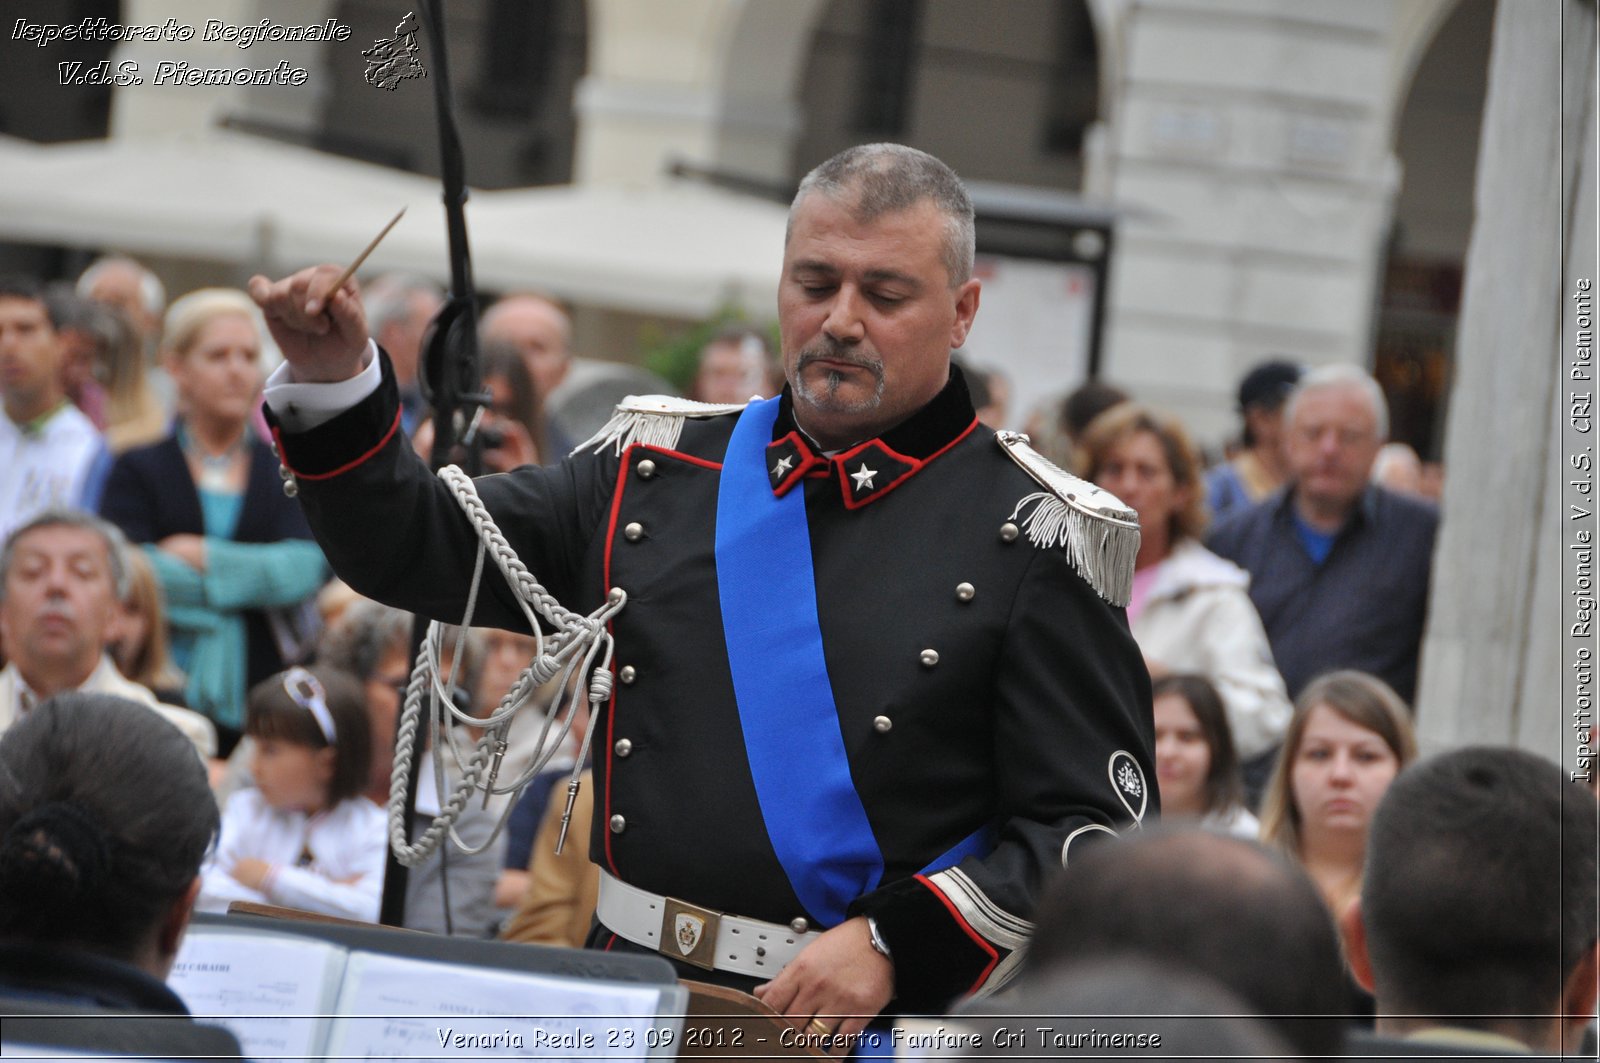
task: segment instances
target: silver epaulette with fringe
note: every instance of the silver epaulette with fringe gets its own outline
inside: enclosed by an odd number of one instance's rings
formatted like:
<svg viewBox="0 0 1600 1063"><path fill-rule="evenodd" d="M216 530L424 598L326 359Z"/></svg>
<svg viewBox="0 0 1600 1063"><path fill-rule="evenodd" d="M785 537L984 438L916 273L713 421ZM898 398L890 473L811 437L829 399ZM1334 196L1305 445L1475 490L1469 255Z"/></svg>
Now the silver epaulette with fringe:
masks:
<svg viewBox="0 0 1600 1063"><path fill-rule="evenodd" d="M1064 548L1070 563L1101 597L1116 606L1126 606L1130 600L1135 560L1141 540L1137 514L1112 494L1059 468L1030 447L1028 436L1017 432L999 431L996 439L1008 456L1046 490L1027 495L1018 502L1009 519L1016 522L1034 545L1043 548Z"/></svg>
<svg viewBox="0 0 1600 1063"><path fill-rule="evenodd" d="M687 418L707 418L740 412L746 404L727 404L705 403L666 395L630 396L624 398L605 425L591 438L574 448L573 455L592 449L596 454L610 444L618 457L627 447L636 443L668 449L675 449Z"/></svg>

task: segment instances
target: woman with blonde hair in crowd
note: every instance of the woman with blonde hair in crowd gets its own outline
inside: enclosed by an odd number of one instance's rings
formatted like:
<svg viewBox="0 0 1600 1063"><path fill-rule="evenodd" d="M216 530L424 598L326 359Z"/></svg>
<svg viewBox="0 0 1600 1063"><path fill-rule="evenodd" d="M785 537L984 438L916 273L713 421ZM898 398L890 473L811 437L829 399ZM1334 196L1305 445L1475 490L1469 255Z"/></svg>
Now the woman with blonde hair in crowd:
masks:
<svg viewBox="0 0 1600 1063"><path fill-rule="evenodd" d="M1139 514L1141 536L1127 618L1153 678L1172 673L1198 673L1211 681L1222 698L1239 756L1250 779L1250 761L1265 775L1265 762L1281 739L1290 714L1289 700L1259 617L1247 594L1248 574L1208 550L1199 542L1206 526L1200 461L1180 422L1133 402L1123 402L1104 411L1089 424L1079 441L1081 475L1117 496Z"/></svg>
<svg viewBox="0 0 1600 1063"><path fill-rule="evenodd" d="M187 675L186 701L217 724L221 755L226 756L243 732L246 690L294 660L313 632L308 601L324 581L326 566L297 502L283 493L276 456L250 425L261 397L263 328L258 309L244 292L227 289L201 289L176 300L165 315L163 361L176 386L181 410L168 439L122 454L111 472L101 504L102 514L120 526L132 541L143 544L167 600L175 660Z"/></svg>
<svg viewBox="0 0 1600 1063"><path fill-rule="evenodd" d="M1316 886L1336 924L1359 894L1372 815L1396 775L1418 755L1409 708L1386 683L1366 673L1345 670L1323 674L1305 687L1297 701L1280 756L1267 787L1260 812L1262 841L1303 866ZM1371 1015L1374 1001L1346 972L1351 1015Z"/></svg>
<svg viewBox="0 0 1600 1063"><path fill-rule="evenodd" d="M1366 841L1372 815L1394 777L1418 755L1409 709L1393 690L1376 677L1355 670L1330 672L1312 681L1299 696L1279 760L1263 797L1261 841L1284 852L1305 867L1336 918L1358 894L1365 860Z"/></svg>

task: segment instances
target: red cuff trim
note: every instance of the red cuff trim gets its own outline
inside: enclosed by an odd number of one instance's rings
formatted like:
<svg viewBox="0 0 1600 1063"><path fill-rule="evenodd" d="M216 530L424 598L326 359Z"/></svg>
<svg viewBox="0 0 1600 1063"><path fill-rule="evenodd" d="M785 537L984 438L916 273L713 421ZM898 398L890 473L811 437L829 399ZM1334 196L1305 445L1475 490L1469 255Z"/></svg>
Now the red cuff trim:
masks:
<svg viewBox="0 0 1600 1063"><path fill-rule="evenodd" d="M994 947L971 927L945 895L925 875L919 874L913 877L929 890L946 909L958 925L971 940L990 957L990 961L983 969L975 980L963 993L971 994L983 985L999 962L999 956Z"/></svg>
<svg viewBox="0 0 1600 1063"><path fill-rule="evenodd" d="M401 413L397 410L390 427L376 444L353 460L325 473L304 473L290 466L281 435L281 429L273 427L272 434L284 464L297 479L316 481L327 480L354 469L372 458L386 446L401 426Z"/></svg>

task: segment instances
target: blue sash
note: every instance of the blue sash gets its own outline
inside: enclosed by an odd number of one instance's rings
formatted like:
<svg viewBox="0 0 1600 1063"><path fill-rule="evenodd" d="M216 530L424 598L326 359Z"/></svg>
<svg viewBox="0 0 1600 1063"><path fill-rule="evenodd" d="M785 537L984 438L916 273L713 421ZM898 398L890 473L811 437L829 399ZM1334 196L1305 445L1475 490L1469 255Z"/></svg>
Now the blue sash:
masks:
<svg viewBox="0 0 1600 1063"><path fill-rule="evenodd" d="M724 635L748 760L769 838L798 898L812 917L829 927L843 921L848 903L877 886L883 870L882 856L852 780L823 653L803 487L775 497L764 463L779 405L778 398L751 403L741 415L729 442L719 485L715 553Z"/></svg>
<svg viewBox="0 0 1600 1063"><path fill-rule="evenodd" d="M768 839L797 896L809 914L826 928L844 921L849 903L878 886L883 872L883 858L852 778L823 651L803 485L775 497L764 462L780 399L749 403L739 418L728 445L720 479L716 519L715 558L724 637L748 761ZM993 833L986 828L961 842L925 869L925 873L951 866L965 856L986 854L993 846Z"/></svg>

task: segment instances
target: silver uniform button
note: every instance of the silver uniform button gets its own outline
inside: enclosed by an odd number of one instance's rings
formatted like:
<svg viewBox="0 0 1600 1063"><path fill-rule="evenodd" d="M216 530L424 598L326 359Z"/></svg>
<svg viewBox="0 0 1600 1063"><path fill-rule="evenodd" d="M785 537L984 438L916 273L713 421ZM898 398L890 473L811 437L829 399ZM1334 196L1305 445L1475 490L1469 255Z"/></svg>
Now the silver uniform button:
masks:
<svg viewBox="0 0 1600 1063"><path fill-rule="evenodd" d="M608 593L607 598L608 602L613 605L617 604L623 600L625 593L621 587L612 587Z"/></svg>
<svg viewBox="0 0 1600 1063"><path fill-rule="evenodd" d="M632 744L629 739L623 738L616 741L614 745L614 751L616 756L620 758L626 758L631 754L632 748Z"/></svg>
<svg viewBox="0 0 1600 1063"><path fill-rule="evenodd" d="M298 485L295 479L291 478L283 481L283 491L286 496L292 498L296 497L298 493Z"/></svg>
<svg viewBox="0 0 1600 1063"><path fill-rule="evenodd" d="M940 656L936 650L929 648L920 652L920 661L923 666L930 669L939 663Z"/></svg>
<svg viewBox="0 0 1600 1063"><path fill-rule="evenodd" d="M1019 527L1014 523L1008 521L1001 526L999 536L1002 542L1006 543L1010 543L1016 540L1020 533Z"/></svg>
<svg viewBox="0 0 1600 1063"><path fill-rule="evenodd" d="M634 666L628 665L621 668L618 674L619 678L623 684L630 685L634 683L637 677L637 672Z"/></svg>
<svg viewBox="0 0 1600 1063"><path fill-rule="evenodd" d="M792 932L796 934L805 934L809 929L809 924L807 919L803 917L797 917L790 921L789 926Z"/></svg>
<svg viewBox="0 0 1600 1063"><path fill-rule="evenodd" d="M971 602L975 596L975 588L971 583L965 582L961 582L957 587L955 592L957 600L963 602Z"/></svg>
<svg viewBox="0 0 1600 1063"><path fill-rule="evenodd" d="M633 522L626 525L624 529L624 537L630 542L638 542L644 537L644 530L643 525L637 522Z"/></svg>
<svg viewBox="0 0 1600 1063"><path fill-rule="evenodd" d="M640 478L648 480L655 476L657 469L656 465L653 460L645 459L639 462L636 466L636 473Z"/></svg>
<svg viewBox="0 0 1600 1063"><path fill-rule="evenodd" d="M880 734L889 732L893 726L892 721L888 716L880 715L873 719L873 729Z"/></svg>
<svg viewBox="0 0 1600 1063"><path fill-rule="evenodd" d="M609 821L609 828L612 833L619 834L625 830L626 826L626 821L624 816L620 814L616 814L611 817Z"/></svg>

